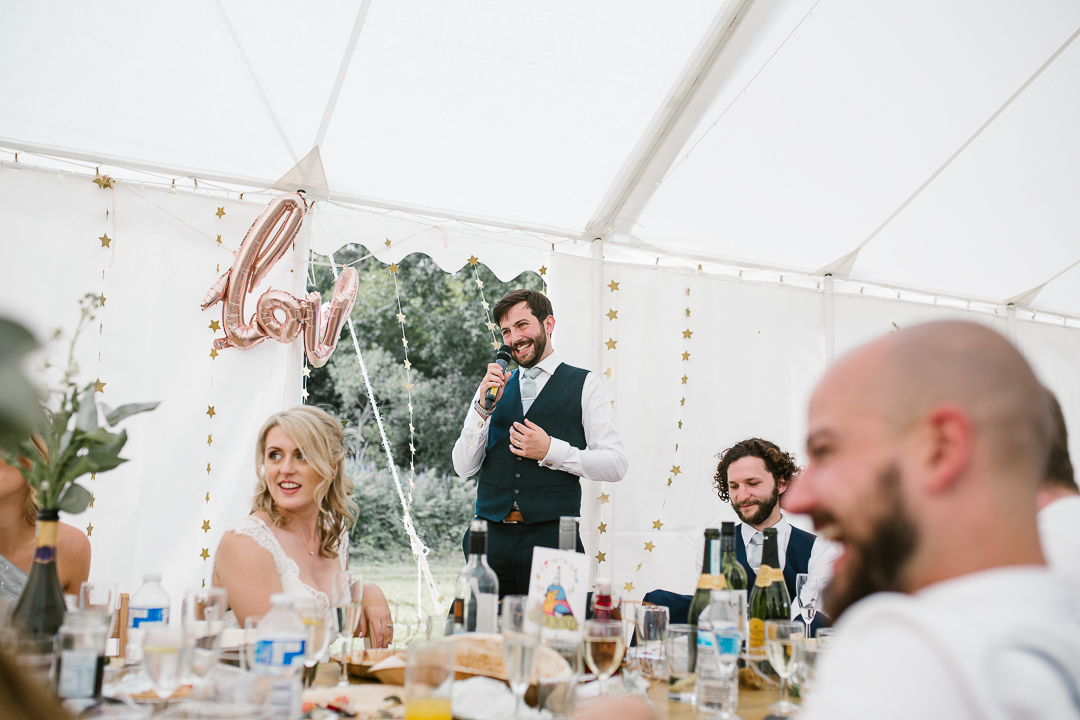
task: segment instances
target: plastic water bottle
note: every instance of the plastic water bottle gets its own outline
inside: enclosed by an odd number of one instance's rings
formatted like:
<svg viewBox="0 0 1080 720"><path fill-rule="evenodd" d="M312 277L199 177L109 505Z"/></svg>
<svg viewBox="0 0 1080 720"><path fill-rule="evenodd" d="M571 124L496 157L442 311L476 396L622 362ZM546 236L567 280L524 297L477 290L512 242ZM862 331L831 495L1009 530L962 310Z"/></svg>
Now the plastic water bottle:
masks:
<svg viewBox="0 0 1080 720"><path fill-rule="evenodd" d="M165 627L169 624L170 598L160 584L161 573L148 573L143 575L143 584L131 598L129 604L127 642L125 648L125 664L133 665L142 663L142 638L144 630L151 627Z"/></svg>
<svg viewBox="0 0 1080 720"><path fill-rule="evenodd" d="M269 717L273 720L294 720L301 716L301 679L304 663L307 629L302 619L294 609L294 599L287 594L279 593L271 596L271 610L259 623L256 635L255 660L255 672L268 678L271 683Z"/></svg>

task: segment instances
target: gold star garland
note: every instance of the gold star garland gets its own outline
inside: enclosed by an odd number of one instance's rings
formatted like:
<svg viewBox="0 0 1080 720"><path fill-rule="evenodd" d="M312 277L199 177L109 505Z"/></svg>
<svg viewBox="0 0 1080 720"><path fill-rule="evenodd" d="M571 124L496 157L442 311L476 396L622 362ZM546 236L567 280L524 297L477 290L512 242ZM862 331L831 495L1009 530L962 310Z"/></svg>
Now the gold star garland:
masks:
<svg viewBox="0 0 1080 720"><path fill-rule="evenodd" d="M479 289L486 325L492 337L492 346L495 351L503 344L497 339L495 331L497 327L493 320L491 312L490 305L487 301L483 289L484 285L483 281L479 278L478 270L479 260L476 256L471 256L468 261L474 272L474 281Z"/></svg>
<svg viewBox="0 0 1080 720"><path fill-rule="evenodd" d="M606 348L602 353L604 370L601 374L609 381L613 380L616 374L612 366L617 365L618 341L615 337L618 333L618 317L618 310L612 307L603 315L608 319L604 324L604 335L599 339ZM602 490L597 497L598 505L597 519L600 536L598 540L598 548L603 535L607 533L607 527L614 512L611 496ZM606 286L610 292L606 294L611 305L617 305L617 297L620 292L619 283L613 279ZM607 553L600 552L594 557L597 561L597 574L600 574L600 563L607 561L607 555L615 550L614 544L610 544ZM611 506L605 523L604 508L605 504ZM608 392L609 397L615 398L614 385ZM624 588L629 592L633 588L632 583L628 583ZM611 405L614 413L615 402L612 398ZM603 336L607 337L606 341L602 340ZM609 544L614 542L609 539Z"/></svg>
<svg viewBox="0 0 1080 720"><path fill-rule="evenodd" d="M215 479L212 468L216 463L214 430L222 430L220 421L215 421L215 416L221 414L216 405L214 388L217 363L219 352L212 344L221 327L220 319L211 319L206 327L210 335L211 348L204 356L210 363L210 382L206 399L206 411L195 410L206 416L204 421L206 430L205 449L207 462L205 479L196 484L197 493L203 502L199 528L204 534L197 539L197 546L200 551L199 555L203 561L200 565L200 571L203 576L202 585L206 587L207 579L212 577L213 563L207 563L212 540L208 535L211 525L211 516L210 499ZM224 213L224 208L218 208L220 214L214 213L219 219ZM215 273L220 273L220 264L216 264ZM216 243L221 244L220 234Z"/></svg>
<svg viewBox="0 0 1080 720"><path fill-rule="evenodd" d="M412 399L412 393L414 386L411 380L411 364L408 353L408 343L405 333L405 321L407 317L402 308L398 278L399 266L392 264L389 269L394 281L395 297L397 308L396 318L400 326L402 342L404 350L404 366L406 373L405 389L407 393L409 417L409 438L410 460L409 485L409 507L412 503L412 492L415 486L415 456L416 450L415 443L414 410Z"/></svg>

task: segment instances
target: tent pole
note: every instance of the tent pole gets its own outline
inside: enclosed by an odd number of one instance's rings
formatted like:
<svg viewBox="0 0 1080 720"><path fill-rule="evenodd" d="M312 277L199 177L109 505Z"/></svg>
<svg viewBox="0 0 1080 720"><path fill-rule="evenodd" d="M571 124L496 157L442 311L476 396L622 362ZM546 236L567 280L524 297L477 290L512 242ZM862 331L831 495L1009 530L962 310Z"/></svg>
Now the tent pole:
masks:
<svg viewBox="0 0 1080 720"><path fill-rule="evenodd" d="M1019 347L1016 326L1016 307L1014 303L1008 303L1006 307L1006 337L1013 345Z"/></svg>
<svg viewBox="0 0 1080 720"><path fill-rule="evenodd" d="M824 276L823 310L824 314L824 324L826 367L831 367L835 360L834 306L834 300L833 277L830 273Z"/></svg>

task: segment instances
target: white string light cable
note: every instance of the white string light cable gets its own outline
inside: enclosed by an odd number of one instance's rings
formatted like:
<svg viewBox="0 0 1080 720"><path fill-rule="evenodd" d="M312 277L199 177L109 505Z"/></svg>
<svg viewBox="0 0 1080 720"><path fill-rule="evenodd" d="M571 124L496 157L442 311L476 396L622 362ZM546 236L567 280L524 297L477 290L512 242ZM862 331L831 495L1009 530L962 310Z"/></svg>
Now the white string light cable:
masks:
<svg viewBox="0 0 1080 720"><path fill-rule="evenodd" d="M410 453L409 496L409 505L410 509L413 501L412 493L415 486L415 439L414 414L412 401L411 362L408 355L408 343L405 333L405 322L406 316L402 310L397 271L398 267L395 263L391 268L391 275L394 281L395 296L398 312L396 316L400 326L402 342L405 356L404 365L406 372L405 388L407 393L408 401L410 439L409 444ZM391 242L387 239L388 247Z"/></svg>
<svg viewBox="0 0 1080 720"><path fill-rule="evenodd" d="M419 568L421 575L426 583L437 614L445 614L446 610L432 576L427 560L429 550L417 534L397 471L392 451L358 341L351 315L347 320L354 349L362 373L365 387L379 431L384 451L387 457L389 467L403 510L402 521L410 541L411 548ZM422 598L418 580L418 592L417 615L418 620L422 618ZM332 253L328 256L335 280L338 276L337 266Z"/></svg>

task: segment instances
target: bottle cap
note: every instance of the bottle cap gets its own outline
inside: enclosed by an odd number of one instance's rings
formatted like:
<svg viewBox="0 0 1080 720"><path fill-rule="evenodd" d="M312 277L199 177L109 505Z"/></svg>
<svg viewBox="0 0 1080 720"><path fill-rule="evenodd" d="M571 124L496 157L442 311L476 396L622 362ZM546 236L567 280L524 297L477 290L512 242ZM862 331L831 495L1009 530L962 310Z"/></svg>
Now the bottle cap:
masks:
<svg viewBox="0 0 1080 720"><path fill-rule="evenodd" d="M720 531L716 528L707 528L705 531L705 538L715 538L720 536Z"/></svg>
<svg viewBox="0 0 1080 720"><path fill-rule="evenodd" d="M721 528L721 533L734 535L735 531L735 522L723 522Z"/></svg>
<svg viewBox="0 0 1080 720"><path fill-rule="evenodd" d="M487 524L486 520L476 518L471 521L470 526L470 532L473 533L482 532L487 533Z"/></svg>
<svg viewBox="0 0 1080 720"><path fill-rule="evenodd" d="M763 531L765 537L773 536L777 536L777 531L775 527L767 528Z"/></svg>
<svg viewBox="0 0 1080 720"><path fill-rule="evenodd" d="M294 599L291 595L284 593L275 593L270 596L271 606L292 606L294 603Z"/></svg>
<svg viewBox="0 0 1080 720"><path fill-rule="evenodd" d="M143 578L143 582L161 582L162 577L161 573L144 573Z"/></svg>

